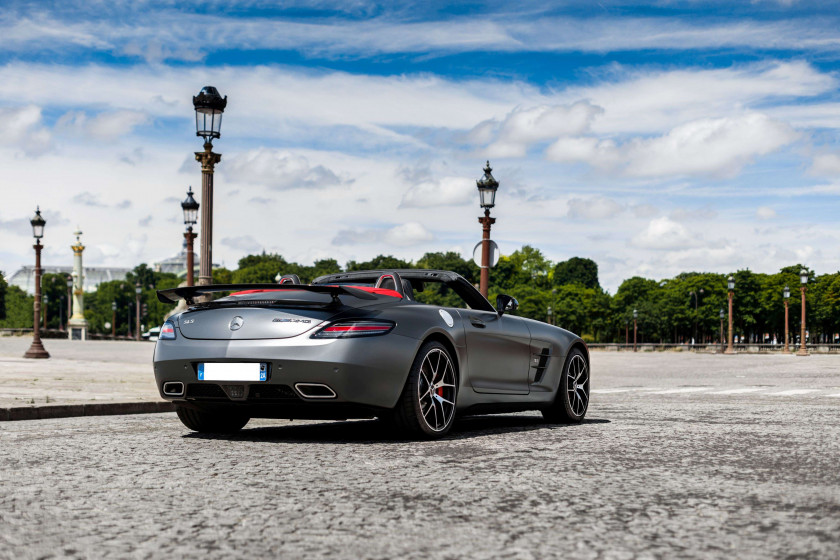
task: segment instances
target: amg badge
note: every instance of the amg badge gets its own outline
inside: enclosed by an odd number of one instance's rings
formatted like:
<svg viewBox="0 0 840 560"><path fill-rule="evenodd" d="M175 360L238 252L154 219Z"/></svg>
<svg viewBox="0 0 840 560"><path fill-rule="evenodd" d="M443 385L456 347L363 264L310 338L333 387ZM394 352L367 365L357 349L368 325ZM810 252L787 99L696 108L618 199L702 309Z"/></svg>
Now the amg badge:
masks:
<svg viewBox="0 0 840 560"><path fill-rule="evenodd" d="M288 323L311 323L311 320L307 319L287 318L276 318L272 320L274 321L272 322Z"/></svg>

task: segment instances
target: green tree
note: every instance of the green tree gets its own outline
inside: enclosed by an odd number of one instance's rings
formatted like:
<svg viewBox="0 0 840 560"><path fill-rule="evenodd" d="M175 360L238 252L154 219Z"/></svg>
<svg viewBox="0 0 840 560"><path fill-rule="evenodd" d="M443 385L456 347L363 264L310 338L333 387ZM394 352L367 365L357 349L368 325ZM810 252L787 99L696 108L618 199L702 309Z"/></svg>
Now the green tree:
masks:
<svg viewBox="0 0 840 560"><path fill-rule="evenodd" d="M592 260L587 258L573 257L567 260L558 263L554 266L553 277L553 283L556 287L568 284L577 284L589 288L600 289L600 285L598 279L598 265Z"/></svg>
<svg viewBox="0 0 840 560"><path fill-rule="evenodd" d="M34 297L27 294L17 286L11 285L6 287L5 300L5 318L0 321L0 327L7 328L32 328L33 322Z"/></svg>
<svg viewBox="0 0 840 560"><path fill-rule="evenodd" d="M389 255L379 255L369 261L357 262L353 260L349 261L346 265L346 271L367 270L402 269L416 268L410 261L405 261Z"/></svg>

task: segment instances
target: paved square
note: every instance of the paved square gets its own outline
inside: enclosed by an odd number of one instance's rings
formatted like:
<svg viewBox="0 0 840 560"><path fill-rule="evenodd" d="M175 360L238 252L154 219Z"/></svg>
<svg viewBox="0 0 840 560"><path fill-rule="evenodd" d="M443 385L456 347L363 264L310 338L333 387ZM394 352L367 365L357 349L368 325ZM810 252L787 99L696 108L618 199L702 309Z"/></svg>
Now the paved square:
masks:
<svg viewBox="0 0 840 560"><path fill-rule="evenodd" d="M52 555L74 557L190 557L499 558L703 558L834 557L840 549L840 443L838 425L840 357L730 356L676 354L594 353L593 358L593 397L587 421L576 426L546 425L533 413L461 419L451 436L439 442L395 441L373 421L342 422L254 421L235 437L205 437L189 433L172 414L10 422L0 424L0 556L34 558Z"/></svg>

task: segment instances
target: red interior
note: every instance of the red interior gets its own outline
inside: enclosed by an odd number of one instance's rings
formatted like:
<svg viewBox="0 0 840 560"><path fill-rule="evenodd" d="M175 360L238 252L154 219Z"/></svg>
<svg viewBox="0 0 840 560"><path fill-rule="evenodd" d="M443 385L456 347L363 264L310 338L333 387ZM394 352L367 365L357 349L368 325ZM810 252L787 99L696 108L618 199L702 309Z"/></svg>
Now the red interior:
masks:
<svg viewBox="0 0 840 560"><path fill-rule="evenodd" d="M401 298L400 294L394 290L364 286L349 286L355 289L378 295L384 295L392 297ZM231 296L268 292L277 292L281 291L285 292L292 291L296 291L293 289L256 289L254 290L248 290L232 293Z"/></svg>

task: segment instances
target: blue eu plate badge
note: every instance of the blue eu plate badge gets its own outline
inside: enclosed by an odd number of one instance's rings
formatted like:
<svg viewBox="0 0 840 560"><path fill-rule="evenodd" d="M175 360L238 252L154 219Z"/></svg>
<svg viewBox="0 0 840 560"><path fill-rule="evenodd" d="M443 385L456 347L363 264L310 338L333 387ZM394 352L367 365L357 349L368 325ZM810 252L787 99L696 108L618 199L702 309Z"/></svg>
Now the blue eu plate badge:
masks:
<svg viewBox="0 0 840 560"><path fill-rule="evenodd" d="M207 362L207 363L197 363L197 379L200 381L239 381L262 382L267 381L268 363L221 363Z"/></svg>

